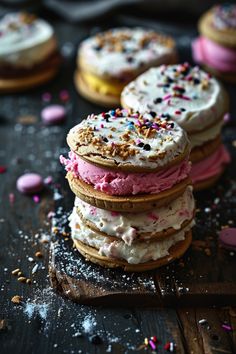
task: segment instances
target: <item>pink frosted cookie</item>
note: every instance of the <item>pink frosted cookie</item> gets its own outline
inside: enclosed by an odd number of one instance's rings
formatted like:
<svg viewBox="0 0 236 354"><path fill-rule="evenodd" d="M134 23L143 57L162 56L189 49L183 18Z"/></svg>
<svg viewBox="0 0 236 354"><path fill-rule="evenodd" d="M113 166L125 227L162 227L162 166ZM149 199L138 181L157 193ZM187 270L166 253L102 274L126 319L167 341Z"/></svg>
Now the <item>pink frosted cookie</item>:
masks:
<svg viewBox="0 0 236 354"><path fill-rule="evenodd" d="M194 40L192 47L193 57L196 62L202 64L213 73L226 80L236 82L236 4L224 4L215 6L200 18L199 25L200 37Z"/></svg>

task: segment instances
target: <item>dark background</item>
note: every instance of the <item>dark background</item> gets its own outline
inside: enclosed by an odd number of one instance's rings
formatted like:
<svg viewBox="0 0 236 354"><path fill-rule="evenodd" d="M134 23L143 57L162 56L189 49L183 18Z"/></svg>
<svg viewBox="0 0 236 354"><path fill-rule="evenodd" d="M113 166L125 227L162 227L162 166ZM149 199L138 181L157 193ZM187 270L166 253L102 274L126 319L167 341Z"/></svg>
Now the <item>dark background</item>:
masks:
<svg viewBox="0 0 236 354"><path fill-rule="evenodd" d="M197 18L200 12L208 7L211 1L126 1L133 5L124 6L125 1L100 1L97 8L96 1L84 1L82 5L77 1L30 1L28 6L50 22L54 26L64 58L63 66L57 78L47 85L23 94L5 95L0 97L0 165L7 166L7 172L0 175L0 233L1 237L0 260L0 277L1 281L0 302L0 328L1 353L107 353L133 353L146 336L157 335L161 341L159 353L165 353L163 346L167 341L175 340L178 353L203 353L205 349L204 332L199 333L198 320L206 317L216 324L220 317L224 316L225 310L187 308L183 310L127 308L117 309L94 308L73 304L54 293L49 284L47 266L48 245L41 245L40 238L50 236L50 221L47 217L48 212L53 210L55 203L63 205L63 210L69 211L73 204L73 197L64 178L64 173L58 161L59 154L68 152L65 141L67 130L91 113L103 110L79 97L75 90L73 82L77 44L84 38L106 28L125 25L133 26L142 25L173 35L176 40L180 55L180 61L191 61L190 42L197 34ZM38 205L32 199L21 195L16 191L15 184L17 177L28 171L35 171L46 177L51 175L54 183L44 192ZM68 113L66 122L63 126L46 127L41 124L40 113L45 104L42 99L42 95L49 91L53 97L50 103L61 103L60 92L66 89L69 93L70 99L65 104ZM11 274L12 270L19 267L26 276L33 278L33 284L30 286L19 283ZM23 1L1 1L1 14L14 8L18 2L20 7ZM235 88L231 85L225 85L231 96L231 110L232 116L236 113L235 104ZM102 345L96 346L90 342L90 335L99 334L103 341ZM13 295L22 295L24 304L18 306L10 303ZM34 255L39 248L45 256L40 260L36 259ZM37 272L31 275L35 264L39 265ZM233 352L232 342L229 346L227 353ZM233 131L235 124L231 121L229 130ZM10 201L9 196L14 195L14 202ZM226 341L226 335L222 335L221 341ZM30 262L30 257L34 258L34 262ZM86 18L90 21L84 22Z"/></svg>

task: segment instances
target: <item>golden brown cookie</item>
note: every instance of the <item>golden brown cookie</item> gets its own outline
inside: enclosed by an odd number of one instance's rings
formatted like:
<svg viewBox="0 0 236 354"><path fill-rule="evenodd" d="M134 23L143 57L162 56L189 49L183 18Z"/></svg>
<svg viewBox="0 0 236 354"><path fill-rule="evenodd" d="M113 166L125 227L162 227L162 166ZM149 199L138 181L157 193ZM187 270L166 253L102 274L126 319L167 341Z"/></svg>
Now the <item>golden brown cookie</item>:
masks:
<svg viewBox="0 0 236 354"><path fill-rule="evenodd" d="M210 188L215 185L218 180L219 180L222 175L224 171L223 172L217 175L212 177L205 180L194 183L194 191L199 191L204 190Z"/></svg>
<svg viewBox="0 0 236 354"><path fill-rule="evenodd" d="M202 65L206 71L215 76L221 80L225 82L234 83L236 83L236 73L232 72L233 73L226 72L222 72L216 69L205 64Z"/></svg>
<svg viewBox="0 0 236 354"><path fill-rule="evenodd" d="M43 84L49 81L54 78L57 73L59 68L58 67L54 67L54 68L47 69L41 72L39 72L31 76L27 76L23 78L1 79L0 77L0 93L5 93L18 92L30 89Z"/></svg>
<svg viewBox="0 0 236 354"><path fill-rule="evenodd" d="M76 87L82 96L102 106L115 107L119 105L120 94L125 85L150 67L168 63L176 63L177 57L174 40L167 36L162 35L146 29L138 28L116 28L100 33L83 41L78 49L77 65L80 75L75 74L75 81Z"/></svg>
<svg viewBox="0 0 236 354"><path fill-rule="evenodd" d="M196 147L191 151L190 156L190 160L193 164L194 163L198 162L213 154L219 147L222 143L222 140L220 135L213 140L208 142L201 146Z"/></svg>
<svg viewBox="0 0 236 354"><path fill-rule="evenodd" d="M231 47L236 48L236 27L230 26L230 24L227 20L226 15L225 17L227 11L229 17L229 10L230 12L229 6L225 5L217 5L212 8L201 17L199 21L199 29L200 33L215 42L227 47ZM232 7L234 6L236 5L232 5ZM234 21L235 24L235 18Z"/></svg>
<svg viewBox="0 0 236 354"><path fill-rule="evenodd" d="M121 268L125 271L134 272L140 272L149 270L157 268L167 264L179 258L186 252L190 245L192 240L192 232L188 231L185 235L185 240L179 242L170 248L169 255L158 260L140 264L130 264L127 262L122 260L105 257L100 255L96 249L87 245L86 245L79 241L75 240L74 242L77 249L87 260L100 265L107 268Z"/></svg>
<svg viewBox="0 0 236 354"><path fill-rule="evenodd" d="M103 193L97 190L95 190L93 186L84 182L80 179L75 177L72 172L68 172L66 177L68 180L71 189L74 194L86 202L99 208L113 211L128 212L141 212L146 210L150 210L155 207L166 205L179 196L183 193L188 185L191 185L191 180L188 178L174 185L171 189L163 191L157 194L151 194L127 196L116 196Z"/></svg>

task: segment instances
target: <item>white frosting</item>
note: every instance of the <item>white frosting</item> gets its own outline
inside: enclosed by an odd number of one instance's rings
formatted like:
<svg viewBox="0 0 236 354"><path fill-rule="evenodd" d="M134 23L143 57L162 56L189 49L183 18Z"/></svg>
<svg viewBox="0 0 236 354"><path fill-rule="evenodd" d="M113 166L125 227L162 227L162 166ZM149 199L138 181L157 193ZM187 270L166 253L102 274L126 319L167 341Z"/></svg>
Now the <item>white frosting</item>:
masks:
<svg viewBox="0 0 236 354"><path fill-rule="evenodd" d="M159 113L166 113L189 133L203 130L218 121L225 114L225 97L221 87L217 80L211 77L205 72L197 67L191 67L186 63L181 65L175 65L163 66L156 68L152 68L127 85L122 92L122 101L125 106L139 112L152 111ZM161 102L155 103L156 98L161 98ZM184 91L178 90L178 87Z"/></svg>
<svg viewBox="0 0 236 354"><path fill-rule="evenodd" d="M120 28L118 29L114 29L89 38L82 42L78 51L79 58L81 58L88 66L93 68L96 74L102 75L106 74L117 77L128 71L145 68L155 62L155 65L160 65L169 61L175 53L175 48L168 46L155 34L152 40L148 41L146 45L142 47L142 41L148 34L152 35L154 32L139 28ZM100 37L103 44L99 50L97 50ZM124 50L118 50L121 45Z"/></svg>
<svg viewBox="0 0 236 354"><path fill-rule="evenodd" d="M107 113L109 117L107 121L103 114L95 115L90 116L79 124L70 130L68 138L68 142L72 150L76 145L76 152L80 155L98 155L116 162L134 166L153 168L162 167L169 163L175 158L183 153L189 145L189 142L186 133L177 124L172 121L167 121L163 118L153 117L147 112L140 118L139 114L129 114L127 110L122 110L116 115L113 110ZM134 154L128 154L124 159L119 153L119 146L126 146L126 151L135 150ZM88 131L90 129L91 137L84 137L84 133ZM148 126L153 130L149 137L147 134ZM105 152L106 148L111 149L109 154ZM146 129L140 133L140 128ZM92 143L98 138L98 143ZM148 151L145 147L149 144ZM140 142L143 146L140 147ZM73 146L71 143L73 140Z"/></svg>
<svg viewBox="0 0 236 354"><path fill-rule="evenodd" d="M40 62L51 54L56 48L56 43L53 29L50 24L40 19L33 20L32 23L28 24L22 19L22 13L13 13L7 15L1 19L0 24L0 64L8 63L12 65L28 68Z"/></svg>
<svg viewBox="0 0 236 354"><path fill-rule="evenodd" d="M218 136L220 135L222 127L224 123L223 119L216 124L215 125L210 127L210 128L198 133L192 134L189 135L190 143L192 149L195 147L200 146L212 140Z"/></svg>
<svg viewBox="0 0 236 354"><path fill-rule="evenodd" d="M185 233L193 226L194 222L193 222L184 229L169 237L164 240L160 241L156 241L148 242L149 241L138 242L130 246L126 244L120 240L112 240L105 236L99 235L84 225L78 215L75 208L74 209L70 217L70 223L72 239L77 240L92 247L96 248L101 255L111 258L123 259L124 260L131 264L137 264L159 259L169 255L169 249L178 242L185 239Z"/></svg>
<svg viewBox="0 0 236 354"><path fill-rule="evenodd" d="M137 238L140 233L152 233L145 238L147 239L159 232L172 228L176 230L180 230L181 226L184 222L193 218L193 216L195 205L191 186L188 186L183 194L168 205L163 207L154 209L150 212L136 213L119 213L101 209L84 202L77 197L75 200L75 206L78 207L83 219L90 221L99 230L105 233L109 236L113 236L122 239L127 245L131 245Z"/></svg>

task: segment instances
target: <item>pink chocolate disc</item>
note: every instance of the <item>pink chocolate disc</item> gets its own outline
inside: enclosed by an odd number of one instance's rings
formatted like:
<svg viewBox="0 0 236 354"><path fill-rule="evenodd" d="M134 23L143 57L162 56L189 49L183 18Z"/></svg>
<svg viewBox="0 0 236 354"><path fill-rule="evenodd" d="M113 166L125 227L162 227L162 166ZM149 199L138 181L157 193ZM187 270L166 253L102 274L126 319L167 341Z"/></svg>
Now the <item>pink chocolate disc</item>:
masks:
<svg viewBox="0 0 236 354"><path fill-rule="evenodd" d="M225 228L221 230L219 236L219 240L221 244L224 248L234 250L236 251L236 228Z"/></svg>
<svg viewBox="0 0 236 354"><path fill-rule="evenodd" d="M50 105L46 107L41 111L41 115L43 122L47 125L51 125L58 124L62 123L65 119L66 115L66 111L63 105Z"/></svg>
<svg viewBox="0 0 236 354"><path fill-rule="evenodd" d="M44 185L43 180L41 176L35 173L26 173L18 178L16 184L18 191L24 194L33 194L39 192L43 189Z"/></svg>

